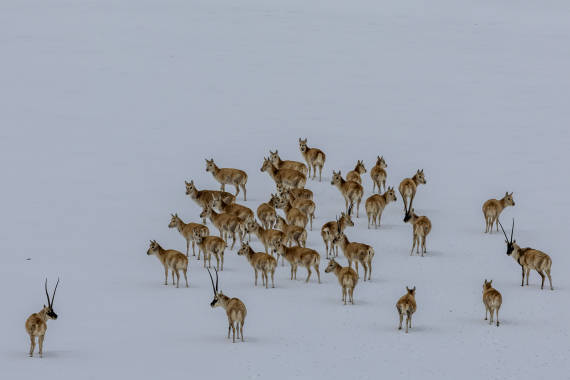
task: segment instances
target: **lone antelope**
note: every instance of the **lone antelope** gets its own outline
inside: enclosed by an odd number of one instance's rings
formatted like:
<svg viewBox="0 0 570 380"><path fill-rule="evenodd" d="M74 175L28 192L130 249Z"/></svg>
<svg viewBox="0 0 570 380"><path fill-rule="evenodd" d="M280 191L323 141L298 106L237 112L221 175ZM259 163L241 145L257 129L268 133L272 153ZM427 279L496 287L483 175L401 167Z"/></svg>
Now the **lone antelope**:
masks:
<svg viewBox="0 0 570 380"><path fill-rule="evenodd" d="M300 210L308 217L310 225L310 229L312 232L312 227L315 216L315 210L316 206L314 202L309 199L299 198L295 197L293 193L286 190L281 196L286 197L290 200L292 207Z"/></svg>
<svg viewBox="0 0 570 380"><path fill-rule="evenodd" d="M33 353L35 348L37 336L39 347L39 356L43 357L43 344L47 327L47 320L50 319L56 320L58 316L53 309L53 302L59 281L59 277L52 294L51 301L47 288L47 278L45 282L45 289L48 305L47 307L45 304L40 312L31 314L27 319L25 323L25 328L30 337L30 347L29 356L33 358Z"/></svg>
<svg viewBox="0 0 570 380"><path fill-rule="evenodd" d="M399 315L399 325L398 329L401 330L402 326L403 316L406 315L406 333L408 333L408 328L412 328L412 316L415 312L417 308L415 298L415 292L416 288L414 285L413 289L406 288L407 294L401 297L398 301L396 305L397 310Z"/></svg>
<svg viewBox="0 0 570 380"><path fill-rule="evenodd" d="M290 169L295 170L301 173L306 176L308 172L308 169L306 165L300 162L287 160L283 161L280 157L277 150L274 152L270 151L269 159L272 163L277 169Z"/></svg>
<svg viewBox="0 0 570 380"><path fill-rule="evenodd" d="M231 298L225 295L220 291L218 291L218 274L216 270L216 284L214 287L214 282L211 273L208 269L212 284L213 287L214 297L210 304L211 308L222 307L226 312L228 319L228 340L230 337L230 330L233 330L233 343L235 343L236 331L237 330L239 340L241 333L241 339L244 343L243 328L247 311L244 303L239 298Z"/></svg>
<svg viewBox="0 0 570 380"><path fill-rule="evenodd" d="M305 228L309 221L307 214L301 210L293 206L289 197L285 196L280 196L278 207L283 210L286 216L286 219L289 224L295 225L299 227Z"/></svg>
<svg viewBox="0 0 570 380"><path fill-rule="evenodd" d="M261 223L265 229L269 229L274 227L276 223L277 219L277 214L275 208L279 202L279 197L271 193L271 198L269 202L260 204L257 209L257 216Z"/></svg>
<svg viewBox="0 0 570 380"><path fill-rule="evenodd" d="M361 175L367 172L366 171L363 161L359 160L358 160L354 170L348 172L346 177L347 181L353 181L362 184L362 182Z"/></svg>
<svg viewBox="0 0 570 380"><path fill-rule="evenodd" d="M506 207L511 206L515 206L515 203L513 199L513 193L506 192L504 197L500 200L494 199L490 199L483 203L482 210L484 215L485 221L485 233L492 233L493 224L496 224L496 229L498 233L499 229L499 217L501 213Z"/></svg>
<svg viewBox="0 0 570 380"><path fill-rule="evenodd" d="M380 227L381 221L381 217L384 209L386 205L397 200L394 189L390 186L387 191L383 195L375 194L368 198L365 203L365 207L368 219L368 228L370 229L371 222L376 228Z"/></svg>
<svg viewBox="0 0 570 380"><path fill-rule="evenodd" d="M357 210L356 216L359 217L359 208L363 195L364 191L362 186L358 183L353 181L344 180L341 175L340 171L337 172L333 171L333 177L330 185L336 186L341 193L345 200L345 210L348 214L348 208L350 204L356 204Z"/></svg>
<svg viewBox="0 0 570 380"><path fill-rule="evenodd" d="M350 303L354 305L353 296L354 289L357 284L358 280L358 275L352 268L348 267L343 267L339 264L333 259L330 259L327 267L324 272L328 273L333 272L336 276L341 286L342 292L342 300L346 306L347 302L347 297Z"/></svg>
<svg viewBox="0 0 570 380"><path fill-rule="evenodd" d="M534 270L540 275L542 280L541 285L541 290L544 287L545 273L549 280L550 284L550 289L553 290L551 275L551 271L552 261L549 255L541 251L531 248L522 248L516 244L516 240L513 241L514 223L514 219L512 228L510 242L500 222L498 222L504 234L507 247L507 255L509 255L521 265L522 273L522 277L521 286L524 286L525 272L526 274L526 285L529 286L529 276L531 270Z"/></svg>
<svg viewBox="0 0 570 380"><path fill-rule="evenodd" d="M372 269L372 260L375 253L373 247L362 243L350 242L344 233L337 230L333 243L339 245L348 261L350 267L352 267L352 263L355 262L356 272L358 276L358 263L360 262L364 269L364 281L370 280Z"/></svg>
<svg viewBox="0 0 570 380"><path fill-rule="evenodd" d="M205 217L209 218L216 228L219 230L220 236L227 244L230 235L232 238L232 245L230 249L233 249L236 239L236 232L242 240L244 233L244 223L241 219L234 215L225 213L218 213L213 210L211 206L209 206L204 209L200 215L201 219Z"/></svg>
<svg viewBox="0 0 570 380"><path fill-rule="evenodd" d="M485 278L483 286L483 303L485 307L485 320L487 320L487 312L490 315L489 324L493 324L493 314L496 313L496 327L500 326L498 313L502 303L502 297L499 291L498 291L492 287L492 280L488 282Z"/></svg>
<svg viewBox="0 0 570 380"><path fill-rule="evenodd" d="M253 267L255 276L255 286L257 286L258 272L261 271L262 280L262 284L268 289L268 275L271 274L272 286L274 289L274 274L277 266L277 262L275 258L268 254L260 252L254 252L247 242L242 242L242 245L238 252L238 255L245 256L252 267Z"/></svg>
<svg viewBox="0 0 570 380"><path fill-rule="evenodd" d="M321 181L322 169L325 163L326 157L325 153L319 149L315 148L309 148L307 145L307 139L301 140L303 139L299 138L299 148L304 158L307 163L308 169L308 178L311 174L311 167L313 172L313 179L317 178L316 177L316 169L319 168L319 182Z"/></svg>
<svg viewBox="0 0 570 380"><path fill-rule="evenodd" d="M287 242L288 247L291 247L294 241L299 247L305 247L307 238L307 232L305 228L293 225L288 224L282 217L278 216L276 224L276 228L280 229L285 235L284 243Z"/></svg>
<svg viewBox="0 0 570 380"><path fill-rule="evenodd" d="M412 224L413 228L413 243L410 255L412 255L414 247L416 247L416 253L420 254L419 253L420 243L422 247L422 257L426 251L426 239L431 230L431 221L425 216L420 216L416 215L413 208L405 215L404 222Z"/></svg>
<svg viewBox="0 0 570 380"><path fill-rule="evenodd" d="M175 250L164 250L155 240L151 240L147 255L156 255L163 266L165 271L165 281L164 285L168 285L167 279L168 277L168 271L170 268L172 275L172 282L174 286L174 279L175 273L177 278L176 285L177 289L179 286L180 275L179 270L182 270L186 283L186 287L188 287L187 273L188 259L183 253Z"/></svg>
<svg viewBox="0 0 570 380"><path fill-rule="evenodd" d="M300 189L292 188L286 189L282 184L278 183L279 184L276 184L278 194L281 195L287 191L296 199L300 199L298 198L304 199L313 200L313 193L311 190L303 188L304 189Z"/></svg>
<svg viewBox="0 0 570 380"><path fill-rule="evenodd" d="M326 249L326 257L338 257L338 246L333 245L334 238L339 228L342 233L347 226L355 226L350 216L352 208L352 205L350 205L348 213L342 212L340 218L335 221L330 221L324 224L321 229L321 235L325 245Z"/></svg>
<svg viewBox="0 0 570 380"><path fill-rule="evenodd" d="M313 267L318 277L318 283L320 283L320 272L319 268L320 260L320 256L317 251L308 248L298 247L287 247L280 242L278 246L274 248L274 251L286 259L291 264L291 280L296 279L297 269L300 264L307 269L307 277L305 282L309 282L311 274L311 267Z"/></svg>
<svg viewBox="0 0 570 380"><path fill-rule="evenodd" d="M193 256L195 256L195 243L194 232L197 231L198 236L205 236L209 235L209 231L208 227L198 223L185 223L179 218L177 214L171 214L171 220L168 226L170 228L176 228L181 235L186 239L187 245L186 256L189 257L189 245L192 241ZM198 255L198 260L200 259L200 255Z"/></svg>
<svg viewBox="0 0 570 380"><path fill-rule="evenodd" d="M211 267L211 256L213 255L216 259L217 263L216 268L218 270L223 271L224 257L224 252L227 246L226 242L221 238L217 236L204 236L199 234L195 231L194 239L198 245L199 251L203 251L204 258L203 262L204 264L204 268L206 268L206 262L208 262L208 267Z"/></svg>
<svg viewBox="0 0 570 380"><path fill-rule="evenodd" d="M228 168L220 168L215 164L213 159L206 159L206 171L211 172L214 177L221 185L221 191L225 191L225 186L226 184L235 186L236 190L235 197L239 196L240 188L243 190L244 200L246 202L246 185L248 177L246 172L238 169Z"/></svg>
<svg viewBox="0 0 570 380"><path fill-rule="evenodd" d="M195 185L193 179L189 182L185 181L186 191L186 195L189 195L202 209L212 204L215 195L221 197L225 202L230 203L235 202L235 196L232 194L224 191L206 190L198 190ZM205 219L203 219L203 223L205 224Z"/></svg>
<svg viewBox="0 0 570 380"><path fill-rule="evenodd" d="M405 209L406 214L410 208L411 210L418 184L427 184L423 170L417 170L416 174L411 178L406 178L400 183L399 187L399 191L402 197L404 203ZM408 197L409 199L409 207L408 204Z"/></svg>
<svg viewBox="0 0 570 380"><path fill-rule="evenodd" d="M282 169L277 169L272 163L269 159L265 158L262 166L260 169L261 172L267 172L271 178L275 181L276 184L280 184L286 188L304 188L306 183L306 179L305 175L300 172L296 170L284 168Z"/></svg>
<svg viewBox="0 0 570 380"><path fill-rule="evenodd" d="M378 156L377 158L376 165L371 169L370 174L371 178L373 182L373 188L372 192L374 193L377 186L379 194L383 185L385 191L386 189L386 183L387 173L386 171L387 165L383 157Z"/></svg>
<svg viewBox="0 0 570 380"><path fill-rule="evenodd" d="M269 253L269 250L273 251L285 238L284 232L278 230L272 229L266 229L260 225L255 221L251 221L247 223L247 228L248 232L254 233L258 238L263 245L265 249L265 253Z"/></svg>

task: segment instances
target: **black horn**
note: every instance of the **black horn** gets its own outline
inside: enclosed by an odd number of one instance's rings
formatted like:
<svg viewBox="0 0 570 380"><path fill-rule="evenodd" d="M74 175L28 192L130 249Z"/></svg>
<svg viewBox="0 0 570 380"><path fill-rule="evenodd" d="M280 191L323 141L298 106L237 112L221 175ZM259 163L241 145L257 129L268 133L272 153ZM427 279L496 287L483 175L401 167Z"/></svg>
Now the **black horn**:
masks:
<svg viewBox="0 0 570 380"><path fill-rule="evenodd" d="M56 291L59 283L59 276L56 284L56 285L52 294L51 301L51 302L50 306L53 307L53 303L55 296Z"/></svg>
<svg viewBox="0 0 570 380"><path fill-rule="evenodd" d="M209 269L210 268L207 268L211 281L214 293L214 297L216 294L216 286L215 288L213 278Z"/></svg>
<svg viewBox="0 0 570 380"><path fill-rule="evenodd" d="M512 223L511 237L510 241L512 244L513 240L514 226L514 217Z"/></svg>
<svg viewBox="0 0 570 380"><path fill-rule="evenodd" d="M51 304L49 295L47 287L47 279L46 277L45 284L45 291L47 299L48 305L49 306L51 307Z"/></svg>
<svg viewBox="0 0 570 380"><path fill-rule="evenodd" d="M499 220L498 221L498 222L501 228L503 233L504 233L505 239L506 243L507 242L508 244L509 240L503 227Z"/></svg>

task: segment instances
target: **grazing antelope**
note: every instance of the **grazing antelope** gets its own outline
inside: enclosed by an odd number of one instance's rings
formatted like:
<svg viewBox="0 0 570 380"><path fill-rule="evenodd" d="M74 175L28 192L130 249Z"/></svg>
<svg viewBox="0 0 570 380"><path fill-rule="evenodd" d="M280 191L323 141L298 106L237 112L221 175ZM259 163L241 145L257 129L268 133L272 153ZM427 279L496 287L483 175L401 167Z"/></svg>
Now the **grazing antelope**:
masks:
<svg viewBox="0 0 570 380"><path fill-rule="evenodd" d="M349 302L354 305L353 296L354 289L357 284L358 280L358 275L352 268L348 267L343 267L339 264L333 259L330 259L327 267L324 272L328 273L333 272L336 276L342 289L342 300L346 306L347 302L347 298L349 298Z"/></svg>
<svg viewBox="0 0 570 380"><path fill-rule="evenodd" d="M402 197L404 203L405 209L406 214L410 208L411 210L418 184L427 184L423 170L417 170L416 174L411 178L406 178L400 183L399 187L399 191ZM408 204L408 197L409 199L409 207Z"/></svg>
<svg viewBox="0 0 570 380"><path fill-rule="evenodd" d="M227 246L226 242L221 238L217 236L204 236L199 234L195 231L194 239L198 245L199 249L203 252L204 258L204 268L206 268L206 262L208 262L208 267L211 267L211 256L213 255L216 259L217 262L216 267L217 270L223 271L224 257L224 251Z"/></svg>
<svg viewBox="0 0 570 380"><path fill-rule="evenodd" d="M261 172L267 172L272 179L274 180L276 184L280 184L286 188L304 188L306 181L305 175L300 172L296 170L283 168L284 169L277 169L272 163L269 159L265 158L262 166L260 169Z"/></svg>
<svg viewBox="0 0 570 380"><path fill-rule="evenodd" d="M179 218L177 214L171 214L171 220L168 226L170 228L176 228L181 235L186 239L187 245L186 256L189 257L189 245L192 241L193 256L195 256L195 245L194 232L197 231L198 236L205 236L209 235L209 231L208 227L198 223L185 223ZM200 253L198 256L198 261L200 258Z"/></svg>
<svg viewBox="0 0 570 380"><path fill-rule="evenodd" d="M188 263L188 258L181 252L174 250L164 250L155 240L151 240L147 255L155 255L163 265L165 272L165 281L164 285L168 285L167 279L168 277L168 271L170 268L172 275L172 282L174 286L174 279L175 273L177 278L176 285L177 289L179 286L180 275L179 270L182 270L186 283L186 287L188 287L187 273Z"/></svg>
<svg viewBox="0 0 570 380"><path fill-rule="evenodd" d="M295 225L299 227L305 228L309 221L306 213L292 205L291 201L289 197L285 196L280 196L279 201L277 207L283 210L286 216L286 219L289 224Z"/></svg>
<svg viewBox="0 0 570 380"><path fill-rule="evenodd" d="M408 328L412 328L412 316L416 309L415 292L416 288L414 285L413 289L406 288L407 294L401 297L398 301L396 305L397 310L399 315L399 325L398 329L401 330L402 326L403 316L406 315L406 333L408 333Z"/></svg>
<svg viewBox="0 0 570 380"><path fill-rule="evenodd" d="M193 179L189 182L185 181L186 191L186 195L189 195L202 209L209 205L214 201L214 196L216 195L222 198L225 202L229 203L233 203L235 200L235 196L232 194L224 191L206 190L198 190L195 185ZM205 219L203 219L203 223L206 223Z"/></svg>
<svg viewBox="0 0 570 380"><path fill-rule="evenodd" d="M306 176L308 172L308 169L306 165L300 162L287 160L283 161L280 157L277 149L274 153L270 151L269 159L274 166L278 169L290 169L295 170L301 173Z"/></svg>
<svg viewBox="0 0 570 380"><path fill-rule="evenodd" d="M414 247L416 247L416 253L419 255L420 243L422 247L422 257L426 251L426 239L431 230L431 221L425 216L419 216L415 214L414 208L413 208L405 215L404 222L412 224L413 228L413 243L410 255L412 255Z"/></svg>
<svg viewBox="0 0 570 380"><path fill-rule="evenodd" d="M227 244L230 235L232 238L232 245L230 249L233 249L236 239L236 232L239 236L240 240L243 239L244 231L244 223L241 219L234 215L225 213L218 213L213 210L211 206L209 206L204 209L200 215L201 219L205 217L209 218L216 228L219 230L220 236Z"/></svg>
<svg viewBox="0 0 570 380"><path fill-rule="evenodd" d="M342 212L340 218L335 221L330 221L324 224L321 229L321 235L325 245L326 249L326 257L338 257L338 247L333 244L334 237L339 229L342 233L347 226L355 226L351 218L352 205L350 205L348 213Z"/></svg>
<svg viewBox="0 0 570 380"><path fill-rule="evenodd" d="M352 242L349 241L345 234L338 230L332 244L339 244L348 262L350 267L352 267L352 263L355 262L356 272L358 276L358 263L360 262L364 269L364 281L370 280L372 269L372 260L375 253L373 248L367 244Z"/></svg>
<svg viewBox="0 0 570 380"><path fill-rule="evenodd" d="M236 331L237 330L239 340L241 333L241 339L244 343L243 328L245 319L247 312L245 305L239 298L231 298L225 295L220 291L218 289L218 274L216 270L216 282L215 287L211 272L208 270L213 287L214 297L210 304L211 308L222 307L226 312L228 319L228 340L230 337L230 330L233 330L233 343L235 343Z"/></svg>
<svg viewBox="0 0 570 380"><path fill-rule="evenodd" d="M351 181L356 182L360 184L362 184L362 182L361 175L367 172L366 171L363 161L359 160L358 160L354 170L348 172L346 177L347 181Z"/></svg>
<svg viewBox="0 0 570 380"><path fill-rule="evenodd" d="M524 286L525 273L526 275L526 285L529 286L529 276L531 270L535 270L540 275L542 280L541 285L541 290L544 287L545 273L549 280L550 284L550 289L553 290L551 275L551 271L552 261L549 255L541 251L531 248L522 248L516 244L516 240L513 241L514 223L514 218L513 221L510 242L500 222L498 222L504 234L507 247L507 255L509 255L521 265L522 273L522 277L521 286Z"/></svg>
<svg viewBox="0 0 570 380"><path fill-rule="evenodd" d="M258 272L261 271L262 279L262 283L268 289L268 274L271 273L272 285L274 289L274 274L277 266L277 262L275 258L268 254L260 252L254 252L247 242L242 242L242 245L238 252L238 255L245 256L252 267L253 267L255 276L255 286L257 286Z"/></svg>
<svg viewBox="0 0 570 380"><path fill-rule="evenodd" d="M504 197L500 200L494 199L490 199L483 203L482 210L484 215L485 221L485 233L492 233L493 224L496 224L496 229L498 233L499 229L499 217L504 208L511 206L515 206L515 203L513 199L513 193L506 192Z"/></svg>
<svg viewBox="0 0 570 380"><path fill-rule="evenodd" d="M291 280L296 279L296 276L298 265L304 266L307 270L308 274L305 282L309 282L311 274L311 267L313 267L318 277L318 283L320 283L320 273L319 269L320 259L318 252L312 249L300 247L287 247L280 242L278 246L274 248L274 251L286 259L291 264Z"/></svg>
<svg viewBox="0 0 570 380"><path fill-rule="evenodd" d="M271 193L271 198L269 202L260 204L257 210L257 216L261 223L265 229L269 229L274 227L277 220L277 214L275 208L279 201L279 197Z"/></svg>
<svg viewBox="0 0 570 380"><path fill-rule="evenodd" d="M286 197L290 200L292 207L300 210L308 217L310 225L310 229L312 232L312 227L313 221L315 217L315 210L316 206L314 202L310 199L298 198L295 197L292 192L286 191L282 193L282 197Z"/></svg>
<svg viewBox="0 0 570 380"><path fill-rule="evenodd" d="M307 145L307 139L301 140L303 139L299 138L299 148L304 158L307 163L308 169L308 177L310 177L311 171L311 167L313 171L313 180L316 176L316 169L319 168L319 182L321 181L322 169L325 163L326 157L325 153L320 150L316 148L309 148Z"/></svg>
<svg viewBox="0 0 570 380"><path fill-rule="evenodd" d="M313 200L313 193L311 190L303 188L304 189L300 189L292 188L287 189L281 184L279 183L276 185L278 194L281 195L285 192L287 191L296 199L300 199L298 198L304 199Z"/></svg>
<svg viewBox="0 0 570 380"><path fill-rule="evenodd" d="M383 184L384 190L386 192L386 183L387 173L386 171L387 165L383 157L378 156L377 158L376 165L371 169L370 174L371 178L373 182L373 193L375 192L375 188L378 187L378 193L382 192L381 188Z"/></svg>
<svg viewBox="0 0 570 380"><path fill-rule="evenodd" d="M225 186L226 184L235 186L236 190L235 197L239 196L240 188L243 190L244 200L246 202L246 185L248 177L246 172L238 169L228 168L220 168L215 164L213 159L206 159L206 171L211 172L213 176L221 185L221 191L225 191Z"/></svg>
<svg viewBox="0 0 570 380"><path fill-rule="evenodd" d="M281 230L285 234L285 238L282 242L287 242L287 246L291 247L294 241L299 247L305 247L307 238L307 231L302 227L297 226L288 224L282 217L278 216L276 224L276 228Z"/></svg>
<svg viewBox="0 0 570 380"><path fill-rule="evenodd" d="M30 337L30 347L29 356L33 358L33 353L35 348L37 336L39 347L39 356L43 357L43 345L45 334L47 330L47 320L50 319L56 320L58 316L53 309L53 302L59 281L59 277L52 294L51 301L47 288L47 278L45 282L45 289L48 305L47 307L45 304L40 312L31 314L27 319L25 323L25 328Z"/></svg>
<svg viewBox="0 0 570 380"><path fill-rule="evenodd" d="M254 233L258 237L259 241L263 244L265 249L265 253L268 253L270 248L272 250L279 245L280 245L283 240L285 240L285 236L284 232L278 230L272 229L266 229L260 225L255 221L249 221L246 226L248 233Z"/></svg>
<svg viewBox="0 0 570 380"><path fill-rule="evenodd" d="M368 228L370 229L371 222L375 228L379 228L381 224L381 218L383 211L387 204L397 201L397 199L393 187L389 187L387 191L383 195L375 194L368 198L365 203L365 207L368 219Z"/></svg>
<svg viewBox="0 0 570 380"><path fill-rule="evenodd" d="M485 278L483 286L483 303L485 307L485 320L487 320L487 311L490 316L489 324L493 324L493 314L496 313L496 327L500 326L498 313L502 303L502 297L499 291L498 291L492 287L492 280L488 282Z"/></svg>
<svg viewBox="0 0 570 380"><path fill-rule="evenodd" d="M345 200L345 211L348 213L349 204L356 204L357 208L356 216L359 217L359 208L363 195L364 191L362 186L358 183L353 181L344 180L341 175L340 171L337 172L333 171L333 176L331 184L337 187L341 193Z"/></svg>

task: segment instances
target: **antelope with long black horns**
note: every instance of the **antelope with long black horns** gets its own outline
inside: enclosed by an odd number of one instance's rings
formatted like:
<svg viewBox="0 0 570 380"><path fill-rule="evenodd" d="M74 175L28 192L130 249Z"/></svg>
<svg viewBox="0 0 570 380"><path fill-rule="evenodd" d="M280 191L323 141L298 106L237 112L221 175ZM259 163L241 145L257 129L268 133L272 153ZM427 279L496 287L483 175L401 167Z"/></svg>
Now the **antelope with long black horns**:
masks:
<svg viewBox="0 0 570 380"><path fill-rule="evenodd" d="M35 347L36 336L38 338L39 350L39 356L43 357L43 345L45 334L47 330L47 320L51 319L55 320L58 317L53 308L53 302L59 281L59 278L53 291L51 299L50 298L47 287L47 278L45 282L45 289L48 305L44 305L42 310L37 313L31 314L26 321L25 326L26 330L30 337L30 347L29 356L32 358Z"/></svg>

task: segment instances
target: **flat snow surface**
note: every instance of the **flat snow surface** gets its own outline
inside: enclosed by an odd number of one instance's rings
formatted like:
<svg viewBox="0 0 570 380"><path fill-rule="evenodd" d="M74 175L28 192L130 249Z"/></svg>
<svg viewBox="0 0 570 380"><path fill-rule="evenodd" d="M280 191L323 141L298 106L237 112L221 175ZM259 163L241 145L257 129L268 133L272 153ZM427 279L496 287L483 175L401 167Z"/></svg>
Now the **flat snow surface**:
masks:
<svg viewBox="0 0 570 380"><path fill-rule="evenodd" d="M0 357L0 376L4 379L164 379L318 378L499 379L561 379L569 377L569 309L568 200L570 49L570 3L566 1L415 0L393 1L139 0L135 1L7 0L0 2L0 92L2 183ZM254 209L275 190L272 180L258 169L270 149L279 149L282 158L300 160L298 136L328 153L323 181L306 183L315 194L317 219L307 245L325 255L319 227L344 209L344 201L330 182L333 168L345 174L362 158L369 170L378 154L388 161L388 184L394 185L424 167L428 185L418 188L415 210L433 221L426 257L410 256L412 228L403 222L401 198L386 208L381 230L368 230L363 215L347 233L351 240L372 244L376 251L372 282L357 285L354 306L342 306L337 278L323 272L327 260L321 259L322 284L303 282L306 271L300 268L298 281L289 281L289 267L278 267L275 289L254 288L251 266L234 251L226 251L226 265L220 280L223 292L241 298L248 307L244 344L226 341L226 317L223 310L209 308L212 293L207 273L193 257L189 264L190 289L162 285L163 273L158 259L146 255L149 239L157 239L164 247L184 250L186 244L177 231L166 228L172 211L187 221L198 221L199 207L185 195L184 180L194 179L199 188L220 188L205 168L204 158L213 157L221 167L239 167L249 173L247 206ZM516 220L515 236L520 245L539 248L552 256L554 291L539 289L539 276L533 271L529 287L520 288L520 266L506 254L502 233L485 234L481 206L485 200L513 190L516 206L503 211L504 225ZM29 359L25 319L44 304L43 281L47 276L52 287L59 275L61 281L54 305L60 319L48 322L44 358ZM398 331L395 304L407 285L416 285L418 308L410 334ZM504 297L499 329L483 321L482 282L491 278ZM369 173L363 176L366 198L372 194Z"/></svg>

